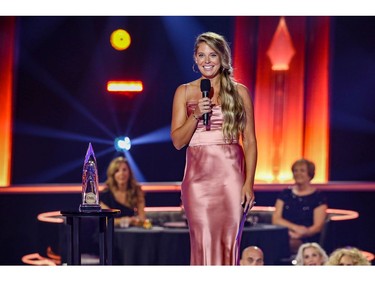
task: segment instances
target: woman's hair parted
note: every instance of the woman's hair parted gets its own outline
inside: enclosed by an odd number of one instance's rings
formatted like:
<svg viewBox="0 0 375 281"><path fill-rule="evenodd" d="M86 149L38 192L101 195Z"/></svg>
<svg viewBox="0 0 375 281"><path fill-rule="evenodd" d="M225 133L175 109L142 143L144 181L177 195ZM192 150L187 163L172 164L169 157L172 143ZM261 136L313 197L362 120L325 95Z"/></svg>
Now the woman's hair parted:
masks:
<svg viewBox="0 0 375 281"><path fill-rule="evenodd" d="M327 262L328 260L328 256L326 252L318 243L314 242L309 242L303 244L299 247L298 252L296 256L296 265L304 265L303 257L304 255L304 251L306 248L310 248L310 247L315 249L318 251L322 258L322 262L323 264Z"/></svg>
<svg viewBox="0 0 375 281"><path fill-rule="evenodd" d="M194 47L194 55L196 55L198 47L201 43L205 43L217 53L221 61L220 78L220 88L219 97L224 118L223 132L226 141L231 143L233 139L237 139L244 129L246 124L246 113L244 109L243 101L239 94L233 77L233 73L231 51L229 44L223 36L213 32L206 32L199 35L196 39Z"/></svg>
<svg viewBox="0 0 375 281"><path fill-rule="evenodd" d="M132 170L126 158L120 156L113 159L110 163L107 169L107 179L105 183L108 187L112 193L119 188L115 179L115 174L118 170L121 163L125 163L129 170L129 178L127 184L126 190L127 196L127 202L131 207L135 208L137 207L137 203L139 199L143 192L140 185L136 179Z"/></svg>
<svg viewBox="0 0 375 281"><path fill-rule="evenodd" d="M294 162L291 168L291 169L293 173L295 168L297 165L305 164L307 167L307 171L310 178L313 179L315 175L315 165L312 161L302 158Z"/></svg>

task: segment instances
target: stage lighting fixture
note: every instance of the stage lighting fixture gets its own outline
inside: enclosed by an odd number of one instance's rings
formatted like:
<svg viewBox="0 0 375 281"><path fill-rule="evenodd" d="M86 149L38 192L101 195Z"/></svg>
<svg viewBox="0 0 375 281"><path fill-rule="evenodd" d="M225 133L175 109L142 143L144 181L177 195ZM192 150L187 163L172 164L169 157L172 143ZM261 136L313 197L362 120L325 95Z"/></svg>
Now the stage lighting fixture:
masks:
<svg viewBox="0 0 375 281"><path fill-rule="evenodd" d="M121 136L122 137L117 137L114 142L114 145L116 150L122 152L120 151L130 150L131 146L131 142L129 137L125 137Z"/></svg>
<svg viewBox="0 0 375 281"><path fill-rule="evenodd" d="M128 32L122 29L118 29L114 31L113 31L110 37L110 42L113 48L119 51L122 51L126 49L130 46L131 40L131 38Z"/></svg>
<svg viewBox="0 0 375 281"><path fill-rule="evenodd" d="M143 90L143 85L142 81L113 81L113 80L107 82L107 92L123 93L138 92L142 92Z"/></svg>

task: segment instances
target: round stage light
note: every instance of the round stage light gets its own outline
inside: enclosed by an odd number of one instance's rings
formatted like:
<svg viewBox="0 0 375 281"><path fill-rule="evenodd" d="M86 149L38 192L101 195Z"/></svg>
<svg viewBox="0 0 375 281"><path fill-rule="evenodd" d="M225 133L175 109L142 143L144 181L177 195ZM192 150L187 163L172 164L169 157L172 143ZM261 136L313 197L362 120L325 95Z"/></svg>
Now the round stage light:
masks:
<svg viewBox="0 0 375 281"><path fill-rule="evenodd" d="M114 144L116 150L119 151L130 150L131 146L131 142L129 137L119 137L115 139Z"/></svg>
<svg viewBox="0 0 375 281"><path fill-rule="evenodd" d="M128 32L122 29L118 29L114 31L113 31L110 37L110 42L113 48L120 51L127 49L130 45L131 41L131 38Z"/></svg>

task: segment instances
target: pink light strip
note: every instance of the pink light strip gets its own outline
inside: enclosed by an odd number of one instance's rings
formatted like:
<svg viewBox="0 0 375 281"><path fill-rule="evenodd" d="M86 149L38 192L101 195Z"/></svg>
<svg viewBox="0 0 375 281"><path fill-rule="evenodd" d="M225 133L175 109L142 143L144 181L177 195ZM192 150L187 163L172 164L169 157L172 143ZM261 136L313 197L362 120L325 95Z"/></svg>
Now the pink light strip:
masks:
<svg viewBox="0 0 375 281"><path fill-rule="evenodd" d="M355 219L359 217L359 213L355 211L342 209L327 209L326 213L330 216L330 220L335 221L350 220ZM52 223L63 223L64 219L61 216L60 211L50 211L52 212L47 212L39 214L36 218L40 221ZM145 210L146 213L151 212L182 212L184 208L177 206L167 206L163 207L146 207ZM276 209L272 206L254 206L250 212L254 211L267 212L272 212Z"/></svg>

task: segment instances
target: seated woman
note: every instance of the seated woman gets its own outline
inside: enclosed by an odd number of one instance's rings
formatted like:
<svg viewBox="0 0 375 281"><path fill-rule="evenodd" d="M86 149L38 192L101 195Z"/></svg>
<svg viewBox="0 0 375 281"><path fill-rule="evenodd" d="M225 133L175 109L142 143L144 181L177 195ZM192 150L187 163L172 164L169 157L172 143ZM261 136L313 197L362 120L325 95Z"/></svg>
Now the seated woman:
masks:
<svg viewBox="0 0 375 281"><path fill-rule="evenodd" d="M345 266L356 265L358 266L363 265L371 265L371 264L362 253L358 248L352 247L347 247L345 248L339 248L335 250L335 251L331 253L327 262L326 265L347 265Z"/></svg>
<svg viewBox="0 0 375 281"><path fill-rule="evenodd" d="M314 242L310 243L305 243L300 246L295 260L296 260L296 265L303 265L307 266L316 265L323 265L327 262L328 258L326 251L317 243Z"/></svg>
<svg viewBox="0 0 375 281"><path fill-rule="evenodd" d="M142 225L146 218L145 211L145 197L140 185L136 180L129 164L124 157L117 157L111 161L107 169L107 179L105 182L106 186L99 196L100 200L100 204L103 209L111 208L116 209L120 209L121 213L120 217L114 219L115 226L119 226L126 227L130 225Z"/></svg>
<svg viewBox="0 0 375 281"><path fill-rule="evenodd" d="M302 243L311 242L319 242L320 237L320 233L323 229L326 218L327 202L325 195L310 184L315 174L315 166L313 162L305 159L300 159L292 165L293 176L295 183L288 188L280 192L275 203L275 210L272 217L272 223L277 225L286 226L289 230L291 253L295 254Z"/></svg>

